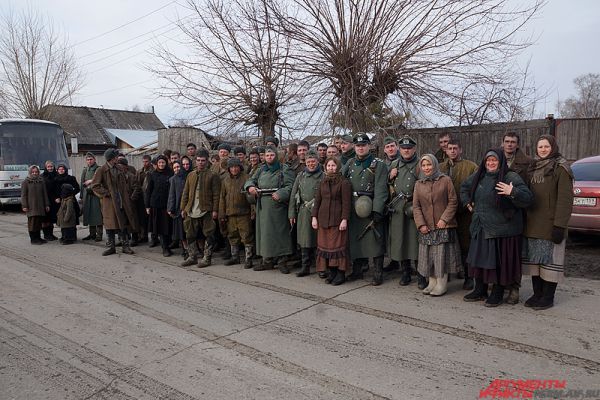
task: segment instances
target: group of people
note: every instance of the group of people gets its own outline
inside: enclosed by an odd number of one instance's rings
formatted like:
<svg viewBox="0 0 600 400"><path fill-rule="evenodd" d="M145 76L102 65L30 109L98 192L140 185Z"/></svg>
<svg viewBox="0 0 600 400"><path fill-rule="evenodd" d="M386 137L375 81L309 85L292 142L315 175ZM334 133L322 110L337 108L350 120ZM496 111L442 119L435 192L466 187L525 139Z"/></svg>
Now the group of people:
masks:
<svg viewBox="0 0 600 400"><path fill-rule="evenodd" d="M131 247L149 241L151 247L161 245L164 257L172 256L172 249L182 248L183 266L209 267L214 252L222 248L226 265L242 264L257 271L276 269L286 274L299 265L297 277L309 276L312 267L328 284L337 285L361 278L372 267L372 285L381 285L386 271L400 270L400 285L407 286L416 274L417 285L424 294L438 297L446 293L450 276L463 276L464 301L483 301L489 307L518 302L522 274L531 275L534 294L524 304L537 310L552 307L557 284L563 277L567 225L573 201L573 176L552 135L541 135L537 141L533 160L519 148L519 137L514 133L505 133L501 148L486 151L479 165L462 158L461 142L447 133L438 136L440 148L435 154L416 155L417 142L409 136L384 138L384 158L374 157L369 134L338 136L333 145L319 144L315 150L304 140L279 150L277 137L267 138L264 146L247 149L221 144L213 158L207 150L188 143L185 155L168 151L156 157L144 156L142 168L136 171L115 148L105 151L105 165L97 166L94 154L86 154L87 167L81 173L82 211L74 198L80 189L76 179L68 174L67 167L46 162L44 173L35 165L23 185L22 198L32 244L53 239L53 224L60 225L63 244L74 243L79 214L90 233L83 240L102 241L103 229L107 234L105 256L115 253L118 245L124 253L133 254ZM385 255L391 260L384 266Z"/></svg>

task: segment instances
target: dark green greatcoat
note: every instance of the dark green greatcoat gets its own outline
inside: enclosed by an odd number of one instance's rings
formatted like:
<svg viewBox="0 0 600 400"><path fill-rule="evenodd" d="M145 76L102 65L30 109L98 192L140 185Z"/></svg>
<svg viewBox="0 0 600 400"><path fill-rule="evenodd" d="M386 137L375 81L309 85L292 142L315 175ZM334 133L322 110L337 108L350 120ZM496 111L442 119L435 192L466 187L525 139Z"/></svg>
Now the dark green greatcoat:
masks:
<svg viewBox="0 0 600 400"><path fill-rule="evenodd" d="M288 218L288 205L292 188L294 183L294 173L284 164L277 162L272 165L264 165L245 183L244 188L255 187L261 189L269 189L276 188L280 199L276 201L272 199L271 195L265 195L257 199L256 212L256 253L264 258L270 258L288 255L292 253L292 243L290 233L290 226Z"/></svg>
<svg viewBox="0 0 600 400"><path fill-rule="evenodd" d="M390 169L397 168L398 172L397 176L392 180L388 182L391 195L390 202L398 194L403 193L409 197L396 202L393 207L393 211L390 215L388 229L389 234L387 244L388 256L393 260L399 261L406 260L418 260L418 232L413 218L412 207L412 198L415 184L418 177L418 167L419 157L415 154L414 158L407 162L401 157L398 158L391 163Z"/></svg>
<svg viewBox="0 0 600 400"><path fill-rule="evenodd" d="M313 229L311 223L312 219L311 214L314 203L314 199L316 192L323 177L322 169L319 165L314 172L310 172L306 169L298 174L293 186L288 211L288 219L295 218L297 226L297 243L302 248L313 248L317 246L317 231Z"/></svg>
<svg viewBox="0 0 600 400"><path fill-rule="evenodd" d="M387 185L388 169L383 161L370 155L362 161L357 158L352 158L346 163L342 169L342 175L348 179L351 183L353 192L365 191L369 192L373 192L373 211L383 215L388 195ZM354 205L358 197L353 194L352 201L352 210L349 223L349 249L351 259L378 257L384 255L385 251L385 228L383 220L375 225L376 229L383 237L377 238L373 230L369 230L359 241L358 237L372 220L371 218L360 218L356 213Z"/></svg>
<svg viewBox="0 0 600 400"><path fill-rule="evenodd" d="M95 195L90 185L84 186L85 181L93 179L95 173L100 167L96 163L89 167L87 166L83 168L80 181L82 189L81 193L81 197L83 205L82 214L84 226L95 226L102 225L102 212L100 198Z"/></svg>

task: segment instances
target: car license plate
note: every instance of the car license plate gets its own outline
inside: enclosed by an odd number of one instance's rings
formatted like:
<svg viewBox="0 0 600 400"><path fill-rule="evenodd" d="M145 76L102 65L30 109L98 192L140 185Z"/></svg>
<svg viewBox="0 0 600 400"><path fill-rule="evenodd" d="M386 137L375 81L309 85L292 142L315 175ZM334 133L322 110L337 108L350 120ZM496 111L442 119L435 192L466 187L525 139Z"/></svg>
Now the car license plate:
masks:
<svg viewBox="0 0 600 400"><path fill-rule="evenodd" d="M575 206L589 206L593 207L597 205L596 204L597 199L595 198L574 197L573 204Z"/></svg>

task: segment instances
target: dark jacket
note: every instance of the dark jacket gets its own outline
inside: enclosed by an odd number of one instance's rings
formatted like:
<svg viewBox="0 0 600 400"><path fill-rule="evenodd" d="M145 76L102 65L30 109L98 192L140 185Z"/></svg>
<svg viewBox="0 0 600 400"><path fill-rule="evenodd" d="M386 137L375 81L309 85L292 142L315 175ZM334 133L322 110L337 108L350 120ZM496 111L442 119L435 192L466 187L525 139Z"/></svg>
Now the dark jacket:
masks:
<svg viewBox="0 0 600 400"><path fill-rule="evenodd" d="M161 171L157 169L151 172L147 177L147 187L144 196L144 201L146 208L166 209L169 195L169 179L173 174L169 168L166 168Z"/></svg>
<svg viewBox="0 0 600 400"><path fill-rule="evenodd" d="M199 193L200 197L199 202L200 209L204 211L218 211L219 204L220 186L221 182L220 177L209 169L205 169L201 171L196 170L189 173L186 180L182 194L180 206L182 211L184 211L189 214L191 212L196 196L197 190L197 186L200 185L200 189Z"/></svg>
<svg viewBox="0 0 600 400"><path fill-rule="evenodd" d="M533 160L529 157L519 148L515 151L515 157L511 160L507 160L510 170L518 174L525 183L528 179L527 174L529 166L532 164Z"/></svg>
<svg viewBox="0 0 600 400"><path fill-rule="evenodd" d="M319 227L326 228L334 227L339 225L343 218L349 221L352 203L352 187L349 181L345 178L340 176L338 179L332 179L325 177L321 182L315 195L315 202L312 211L312 216L317 218Z"/></svg>
<svg viewBox="0 0 600 400"><path fill-rule="evenodd" d="M56 200L60 198L61 188L63 184L69 184L73 186L74 190L74 195L80 192L80 188L79 184L74 176L69 175L66 173L61 175L57 174L54 181L55 189L53 193L57 194Z"/></svg>
<svg viewBox="0 0 600 400"><path fill-rule="evenodd" d="M57 191L55 180L57 175L56 171L51 172L51 173L45 170L41 175L44 181L46 188L46 192L49 202L49 210L47 215L49 222L56 223L57 219L57 212L60 206L55 200L60 197L60 186Z"/></svg>
<svg viewBox="0 0 600 400"><path fill-rule="evenodd" d="M27 214L26 212L27 217L42 216L46 216L46 208L50 205L47 193L45 181L41 177L34 179L28 177L23 182L21 188L21 206L28 209Z"/></svg>
<svg viewBox="0 0 600 400"><path fill-rule="evenodd" d="M167 205L167 211L173 214L178 215L180 214L180 206L181 198L185 183L186 177L187 175L178 174L172 176L169 180L169 193Z"/></svg>

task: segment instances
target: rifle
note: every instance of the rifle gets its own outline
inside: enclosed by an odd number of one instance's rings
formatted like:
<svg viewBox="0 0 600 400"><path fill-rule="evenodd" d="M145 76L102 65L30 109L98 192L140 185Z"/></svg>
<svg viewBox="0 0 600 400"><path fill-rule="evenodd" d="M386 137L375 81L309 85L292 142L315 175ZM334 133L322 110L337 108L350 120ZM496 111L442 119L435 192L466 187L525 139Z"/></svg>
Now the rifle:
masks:
<svg viewBox="0 0 600 400"><path fill-rule="evenodd" d="M386 206L384 214L388 215L396 212L395 207L395 205L403 199L410 200L411 196L408 195L403 192L401 192L393 198Z"/></svg>
<svg viewBox="0 0 600 400"><path fill-rule="evenodd" d="M369 230L373 230L373 232L377 240L381 240L382 236L375 226L375 222L373 219L364 229L357 238L357 240L361 240L366 234Z"/></svg>
<svg viewBox="0 0 600 400"><path fill-rule="evenodd" d="M267 188L263 189L257 188L255 186L256 194L256 202L259 209L261 208L261 200L260 202L261 197L268 195L270 195L278 191L280 189L276 188ZM243 189L241 193L250 194L248 191L244 190Z"/></svg>

